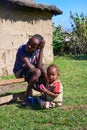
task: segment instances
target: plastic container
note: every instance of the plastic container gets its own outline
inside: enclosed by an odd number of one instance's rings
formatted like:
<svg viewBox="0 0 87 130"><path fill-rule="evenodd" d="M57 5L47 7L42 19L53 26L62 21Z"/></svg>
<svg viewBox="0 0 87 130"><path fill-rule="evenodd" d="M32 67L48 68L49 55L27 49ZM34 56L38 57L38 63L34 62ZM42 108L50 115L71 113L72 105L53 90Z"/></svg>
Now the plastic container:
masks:
<svg viewBox="0 0 87 130"><path fill-rule="evenodd" d="M37 97L37 103L40 104L42 100L41 101L40 97Z"/></svg>
<svg viewBox="0 0 87 130"><path fill-rule="evenodd" d="M43 90L44 86L43 84L40 84L40 90Z"/></svg>
<svg viewBox="0 0 87 130"><path fill-rule="evenodd" d="M31 95L30 97L29 95L28 100L30 103L34 103L34 99Z"/></svg>

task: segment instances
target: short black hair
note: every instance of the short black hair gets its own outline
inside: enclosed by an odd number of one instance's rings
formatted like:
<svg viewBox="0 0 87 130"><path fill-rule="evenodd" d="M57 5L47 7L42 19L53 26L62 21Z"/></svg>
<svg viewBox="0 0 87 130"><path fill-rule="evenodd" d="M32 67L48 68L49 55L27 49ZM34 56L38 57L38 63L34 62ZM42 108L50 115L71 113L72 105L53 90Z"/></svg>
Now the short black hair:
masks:
<svg viewBox="0 0 87 130"><path fill-rule="evenodd" d="M42 35L38 34L34 34L31 38L37 38L40 42L44 39Z"/></svg>
<svg viewBox="0 0 87 130"><path fill-rule="evenodd" d="M50 64L47 69L47 71L51 68L55 68L57 73L58 73L58 77L60 75L59 71L59 67L55 64Z"/></svg>

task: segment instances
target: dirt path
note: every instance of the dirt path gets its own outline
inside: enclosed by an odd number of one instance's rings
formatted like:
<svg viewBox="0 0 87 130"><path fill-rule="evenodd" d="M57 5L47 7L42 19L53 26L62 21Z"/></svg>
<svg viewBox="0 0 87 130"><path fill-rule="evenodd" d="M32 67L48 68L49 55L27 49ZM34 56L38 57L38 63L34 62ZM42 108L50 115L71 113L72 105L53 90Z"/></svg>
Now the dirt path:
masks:
<svg viewBox="0 0 87 130"><path fill-rule="evenodd" d="M61 108L65 110L71 110L80 108L87 109L87 104L81 105L83 104L79 105L81 104L73 106L67 105L63 105Z"/></svg>

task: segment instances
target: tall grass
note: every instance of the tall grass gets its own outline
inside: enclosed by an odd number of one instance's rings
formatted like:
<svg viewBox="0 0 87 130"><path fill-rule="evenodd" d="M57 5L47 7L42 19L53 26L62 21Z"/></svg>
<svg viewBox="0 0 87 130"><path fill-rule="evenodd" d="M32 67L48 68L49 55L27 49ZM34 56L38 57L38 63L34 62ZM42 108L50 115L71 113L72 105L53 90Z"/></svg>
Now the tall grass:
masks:
<svg viewBox="0 0 87 130"><path fill-rule="evenodd" d="M22 107L20 104L20 102L17 102L12 104L1 106L0 109L0 129L3 130L87 130L87 109L78 107L73 107L73 109L54 108L52 109L40 109L39 105L33 104L32 107L28 106L26 107ZM87 105L87 60L83 59L76 59L72 57L55 57L54 59L54 63L58 65L60 70L60 77L59 77L64 87L64 99L63 104L66 106L79 106L83 104Z"/></svg>

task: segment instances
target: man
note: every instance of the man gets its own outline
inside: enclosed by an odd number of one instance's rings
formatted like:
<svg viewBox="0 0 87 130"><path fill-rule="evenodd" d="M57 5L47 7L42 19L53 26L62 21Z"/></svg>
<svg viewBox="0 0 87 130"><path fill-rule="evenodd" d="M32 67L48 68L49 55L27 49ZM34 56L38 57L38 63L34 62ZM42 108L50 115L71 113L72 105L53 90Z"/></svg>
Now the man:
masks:
<svg viewBox="0 0 87 130"><path fill-rule="evenodd" d="M23 76L28 83L28 86L26 91L22 100L22 105L27 105L28 101L27 103L28 100L27 100L30 94L31 90L34 86L34 85L38 80L41 75L43 80L46 86L47 82L47 74L46 69L43 63L42 62L43 53L43 49L45 45L45 43L44 39L41 35L37 34L34 35L30 38L26 44L21 45L18 49L16 56L16 58L13 70L14 73L17 78L22 78Z"/></svg>

